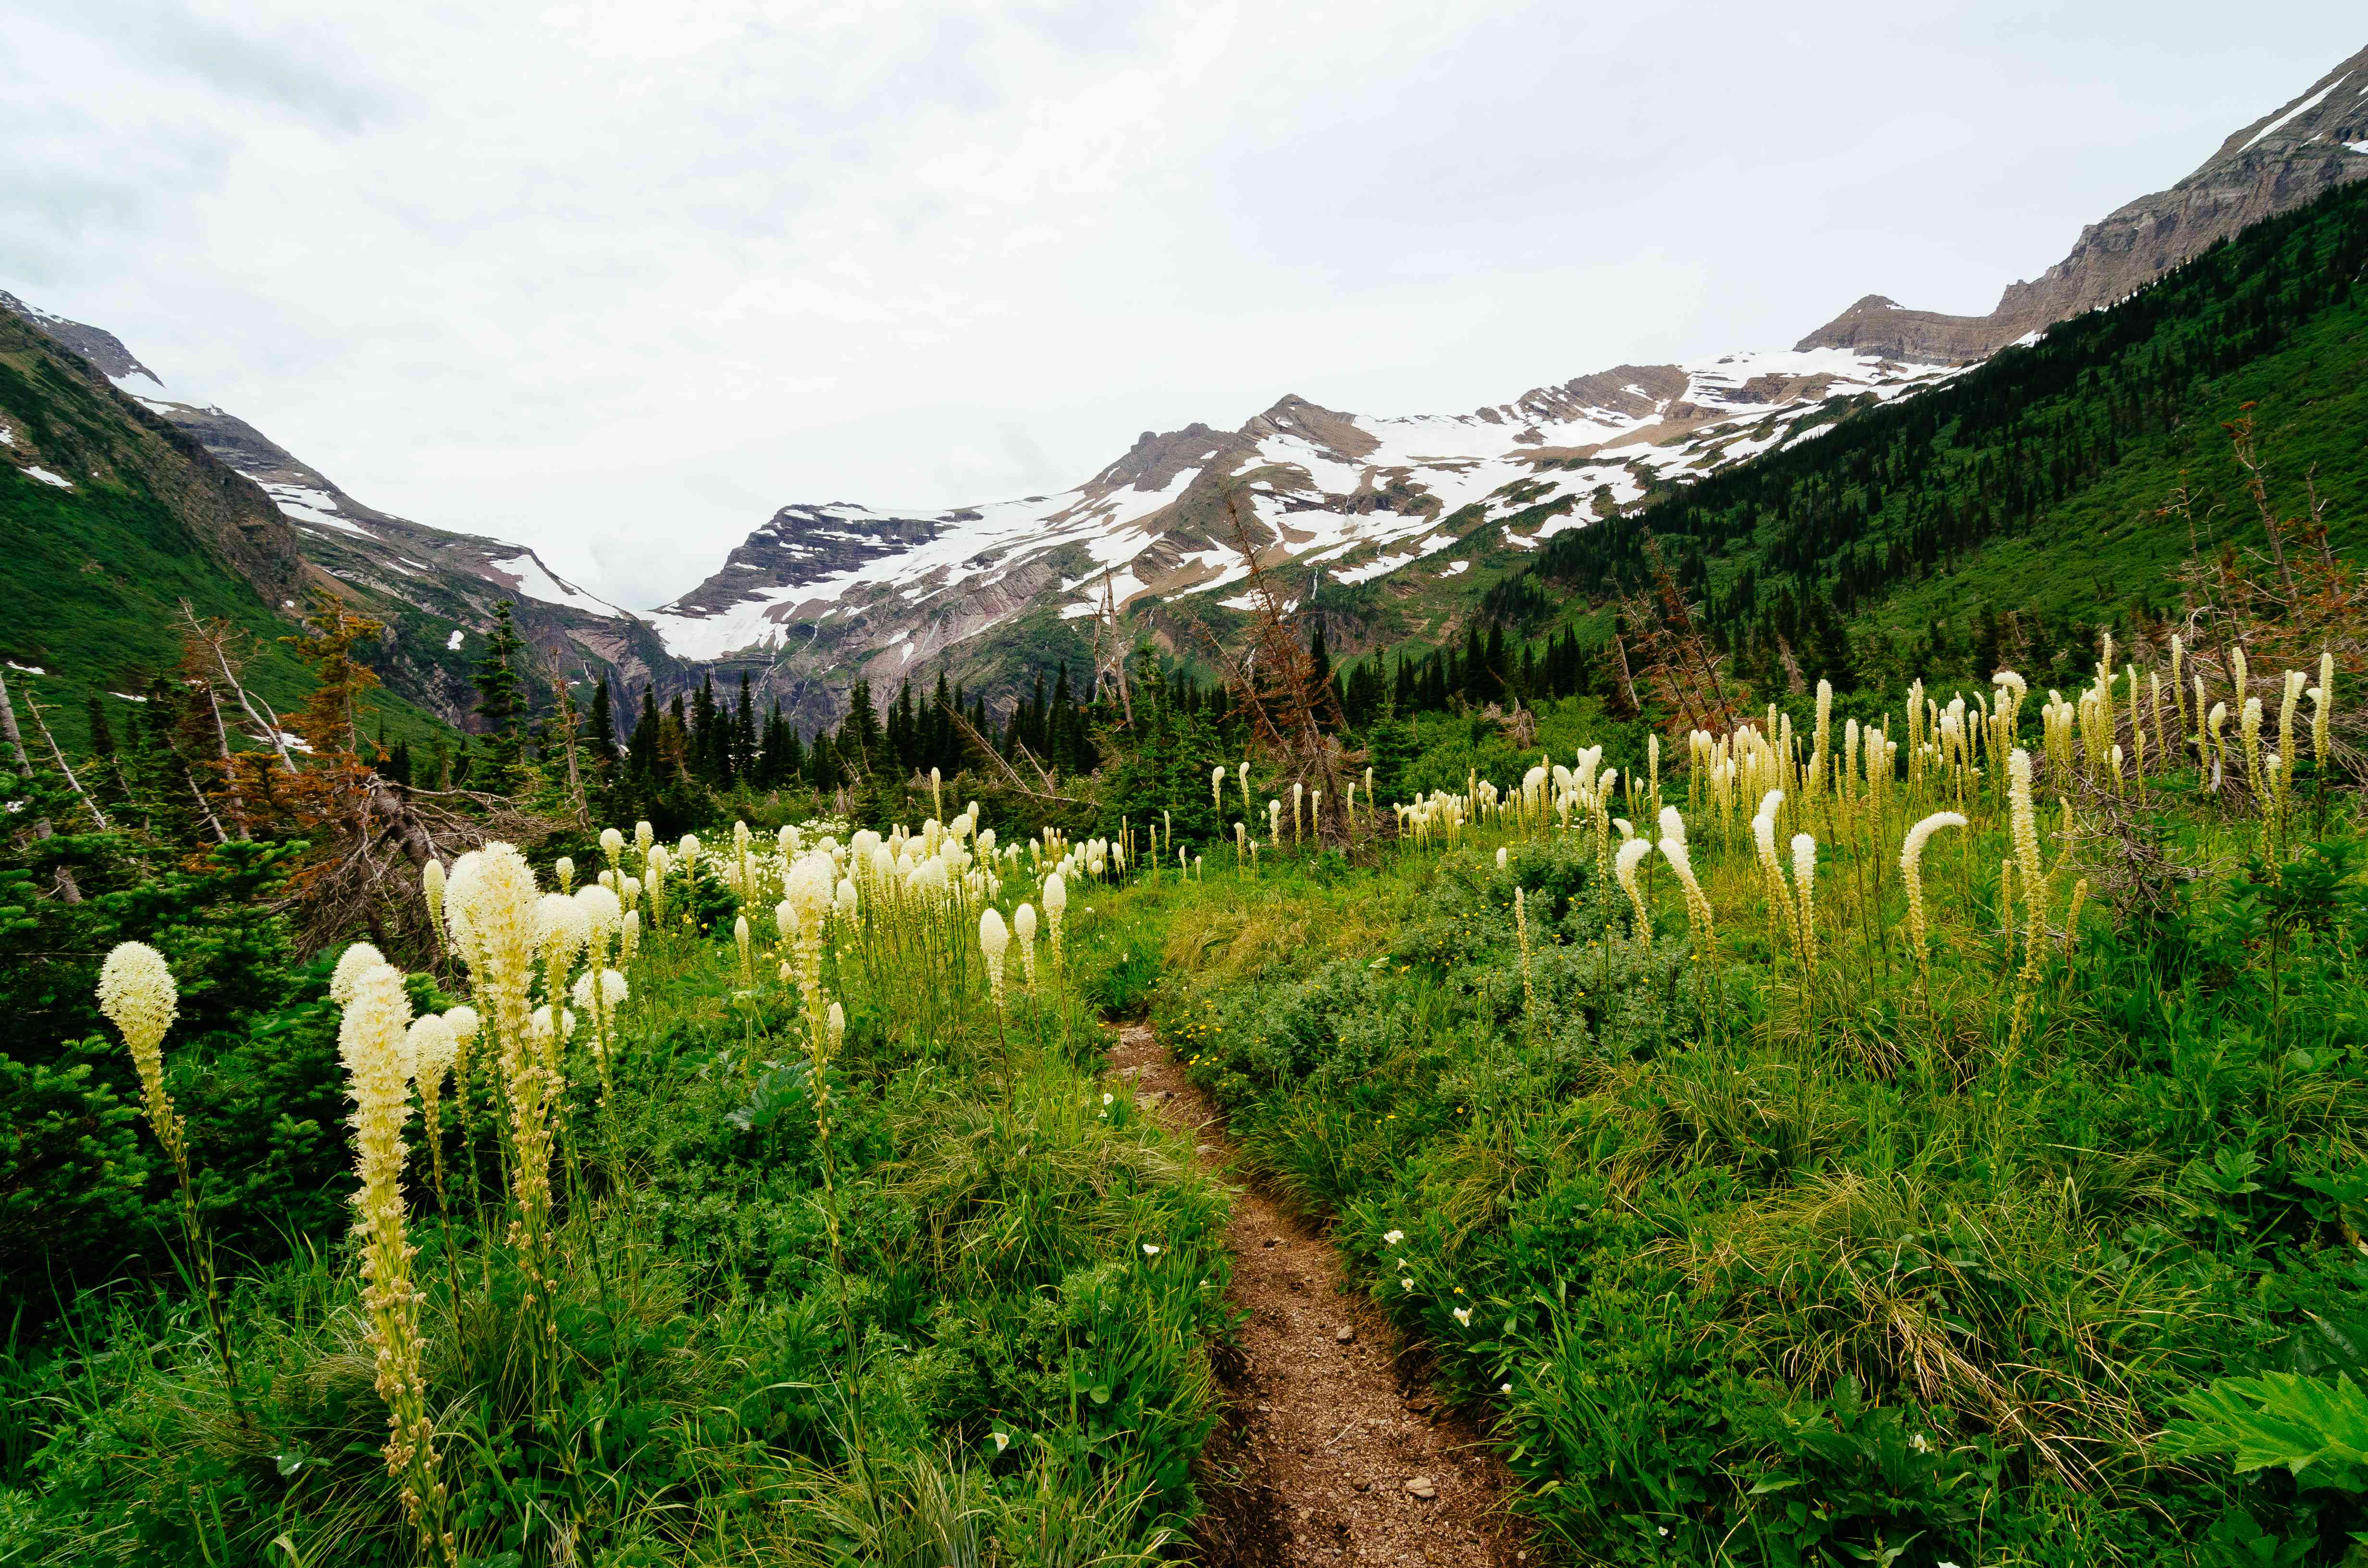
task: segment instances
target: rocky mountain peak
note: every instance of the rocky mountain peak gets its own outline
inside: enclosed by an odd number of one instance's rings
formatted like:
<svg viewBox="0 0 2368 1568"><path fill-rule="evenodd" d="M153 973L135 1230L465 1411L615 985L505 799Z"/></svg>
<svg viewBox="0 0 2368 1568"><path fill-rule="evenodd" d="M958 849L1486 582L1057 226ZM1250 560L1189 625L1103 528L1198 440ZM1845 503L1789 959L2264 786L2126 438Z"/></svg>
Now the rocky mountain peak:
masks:
<svg viewBox="0 0 2368 1568"><path fill-rule="evenodd" d="M2368 49L2363 47L2285 104L2230 135L2208 160L2169 189L2140 197L2083 229L2068 256L2036 279L2013 283L1987 316L1957 316L1903 309L1883 295L1868 295L1796 345L1797 348L1838 347L1926 364L1966 364L2076 314L2112 303L2252 223L2305 204L2336 185L2368 177Z"/></svg>

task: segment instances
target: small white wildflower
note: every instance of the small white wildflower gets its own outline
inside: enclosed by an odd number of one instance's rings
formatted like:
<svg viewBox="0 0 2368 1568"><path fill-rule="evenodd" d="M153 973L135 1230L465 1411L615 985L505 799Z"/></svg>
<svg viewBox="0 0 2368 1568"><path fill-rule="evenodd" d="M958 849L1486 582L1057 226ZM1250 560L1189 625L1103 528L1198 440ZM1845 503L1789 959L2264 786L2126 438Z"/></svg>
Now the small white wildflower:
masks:
<svg viewBox="0 0 2368 1568"><path fill-rule="evenodd" d="M1385 1233L1382 1238L1386 1244L1395 1245L1404 1239L1404 1231L1394 1229Z"/></svg>
<svg viewBox="0 0 2368 1568"><path fill-rule="evenodd" d="M1508 1381L1499 1384L1499 1393L1505 1395L1510 1395L1513 1391L1513 1385Z"/></svg>
<svg viewBox="0 0 2368 1568"><path fill-rule="evenodd" d="M1105 1107L1112 1106L1115 1097L1113 1094L1106 1092L1101 1096L1101 1104Z"/></svg>
<svg viewBox="0 0 2368 1568"><path fill-rule="evenodd" d="M1403 1289L1410 1292L1414 1288L1414 1281L1409 1278L1402 1277L1400 1281Z"/></svg>
<svg viewBox="0 0 2368 1568"><path fill-rule="evenodd" d="M1452 1314L1461 1325L1469 1327L1472 1316L1472 1310L1466 1306L1453 1309Z"/></svg>
<svg viewBox="0 0 2368 1568"><path fill-rule="evenodd" d="M1142 1244L1142 1250L1147 1257L1157 1256L1162 1250L1158 1245L1147 1243Z"/></svg>
<svg viewBox="0 0 2368 1568"><path fill-rule="evenodd" d="M1008 1448L1010 1440L1008 1435L1001 1431L996 1431L988 1434L995 1444L998 1454L1004 1451Z"/></svg>

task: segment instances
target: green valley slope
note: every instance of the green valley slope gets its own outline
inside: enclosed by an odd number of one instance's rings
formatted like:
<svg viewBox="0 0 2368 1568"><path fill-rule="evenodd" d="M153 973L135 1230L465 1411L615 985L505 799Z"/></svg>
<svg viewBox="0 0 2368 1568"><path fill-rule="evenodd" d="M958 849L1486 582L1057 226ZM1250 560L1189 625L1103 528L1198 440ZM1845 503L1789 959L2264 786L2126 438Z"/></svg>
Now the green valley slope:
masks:
<svg viewBox="0 0 2368 1568"><path fill-rule="evenodd" d="M0 651L14 687L39 699L62 743L78 745L85 734L85 699L92 693L137 694L180 658L180 602L202 617L227 619L254 639L251 683L282 711L297 707L310 681L303 665L278 640L294 632L301 605L330 578L304 562L289 522L261 490L208 455L195 440L120 394L87 367L6 312L0 312L0 551L7 564L10 607L0 621ZM381 690L371 698L392 740L452 733L400 696Z"/></svg>

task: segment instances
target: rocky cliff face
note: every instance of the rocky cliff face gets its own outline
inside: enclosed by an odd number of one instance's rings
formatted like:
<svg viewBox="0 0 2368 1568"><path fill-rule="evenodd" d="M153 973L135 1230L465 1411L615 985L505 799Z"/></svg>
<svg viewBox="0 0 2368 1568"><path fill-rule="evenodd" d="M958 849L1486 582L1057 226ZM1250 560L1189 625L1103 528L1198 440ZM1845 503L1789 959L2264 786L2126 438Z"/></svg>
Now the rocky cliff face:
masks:
<svg viewBox="0 0 2368 1568"><path fill-rule="evenodd" d="M2169 189L2139 198L2085 228L2069 254L2038 279L2010 284L1989 316L1964 317L1907 310L1880 296L1868 296L1801 341L1799 348L1844 348L1922 363L1965 364L2075 314L2112 303L2256 222L2306 203L2335 185L2368 177L2368 48L2363 48L2284 106L2229 136L2208 161Z"/></svg>

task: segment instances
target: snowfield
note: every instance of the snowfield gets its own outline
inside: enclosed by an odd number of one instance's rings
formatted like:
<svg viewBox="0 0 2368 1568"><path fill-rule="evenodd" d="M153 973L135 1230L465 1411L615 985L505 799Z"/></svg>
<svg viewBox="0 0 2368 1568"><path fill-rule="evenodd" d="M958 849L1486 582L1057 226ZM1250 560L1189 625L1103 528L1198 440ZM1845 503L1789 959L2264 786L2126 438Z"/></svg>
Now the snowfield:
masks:
<svg viewBox="0 0 2368 1568"><path fill-rule="evenodd" d="M879 510L849 503L789 507L756 537L776 558L820 557L833 541L861 540L871 554L855 565L808 574L784 567L771 583L750 579L747 561L646 617L676 657L703 662L815 635L826 618L886 616L882 646L894 648L912 617L1000 585L1059 551L1076 551L1093 569L1058 577L1059 615L1076 620L1098 612L1106 568L1119 607L1146 595L1215 594L1247 576L1248 566L1230 537L1209 537L1216 482L1248 475L1247 501L1279 550L1261 549L1261 565L1320 565L1334 581L1354 585L1386 576L1497 525L1505 543L1526 550L1636 502L1652 484L1684 481L1830 428L1829 401L1867 395L1884 402L1961 373L1961 369L1899 364L1844 349L1730 354L1683 366L1683 391L1657 397L1631 381L1612 399L1623 407L1581 405L1562 387L1469 415L1391 417L1338 415L1288 399L1238 435L1212 437L1213 454L1155 485L1093 481L1056 495L938 512ZM928 535L923 543L891 545L878 530L891 522Z"/></svg>

